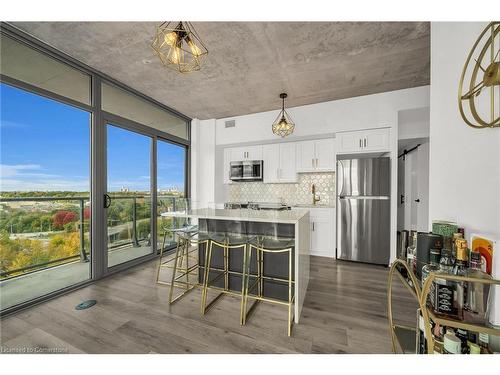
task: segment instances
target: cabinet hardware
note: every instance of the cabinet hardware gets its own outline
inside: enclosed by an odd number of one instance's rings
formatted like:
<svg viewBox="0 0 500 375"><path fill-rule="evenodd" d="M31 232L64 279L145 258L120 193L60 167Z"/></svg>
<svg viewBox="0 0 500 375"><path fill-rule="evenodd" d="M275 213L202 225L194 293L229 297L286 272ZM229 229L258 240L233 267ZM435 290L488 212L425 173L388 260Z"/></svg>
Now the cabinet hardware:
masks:
<svg viewBox="0 0 500 375"><path fill-rule="evenodd" d="M420 199L415 199L415 202L418 203L420 202Z"/></svg>
<svg viewBox="0 0 500 375"><path fill-rule="evenodd" d="M312 230L315 231L315 224L313 221L312 226Z"/></svg>
<svg viewBox="0 0 500 375"><path fill-rule="evenodd" d="M359 139L359 147L362 148L362 141L363 140Z"/></svg>
<svg viewBox="0 0 500 375"><path fill-rule="evenodd" d="M367 147L367 140L368 139L364 138L364 147Z"/></svg>
<svg viewBox="0 0 500 375"><path fill-rule="evenodd" d="M318 158L316 158L316 168L318 168Z"/></svg>
<svg viewBox="0 0 500 375"><path fill-rule="evenodd" d="M311 159L312 163L312 168L314 168L314 159L315 158Z"/></svg>

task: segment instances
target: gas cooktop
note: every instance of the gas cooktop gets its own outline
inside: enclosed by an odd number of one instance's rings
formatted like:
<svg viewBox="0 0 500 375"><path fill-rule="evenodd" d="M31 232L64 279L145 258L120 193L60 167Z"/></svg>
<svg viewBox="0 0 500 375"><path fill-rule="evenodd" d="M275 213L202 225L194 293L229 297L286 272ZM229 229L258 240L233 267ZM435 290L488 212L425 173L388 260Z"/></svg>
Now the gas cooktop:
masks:
<svg viewBox="0 0 500 375"><path fill-rule="evenodd" d="M285 210L290 210L291 207L281 203L263 202L228 202L223 206L227 209L241 209L266 210L276 210L280 211Z"/></svg>

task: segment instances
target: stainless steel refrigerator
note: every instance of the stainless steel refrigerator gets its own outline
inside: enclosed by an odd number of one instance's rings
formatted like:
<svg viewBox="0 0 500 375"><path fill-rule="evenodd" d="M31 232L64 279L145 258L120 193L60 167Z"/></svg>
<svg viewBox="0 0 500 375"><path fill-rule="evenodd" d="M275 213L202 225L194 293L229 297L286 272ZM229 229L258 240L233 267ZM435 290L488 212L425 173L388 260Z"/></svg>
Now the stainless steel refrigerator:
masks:
<svg viewBox="0 0 500 375"><path fill-rule="evenodd" d="M378 157L376 158L362 158L338 160L337 165L337 259L387 265L389 264L390 246L390 157Z"/></svg>

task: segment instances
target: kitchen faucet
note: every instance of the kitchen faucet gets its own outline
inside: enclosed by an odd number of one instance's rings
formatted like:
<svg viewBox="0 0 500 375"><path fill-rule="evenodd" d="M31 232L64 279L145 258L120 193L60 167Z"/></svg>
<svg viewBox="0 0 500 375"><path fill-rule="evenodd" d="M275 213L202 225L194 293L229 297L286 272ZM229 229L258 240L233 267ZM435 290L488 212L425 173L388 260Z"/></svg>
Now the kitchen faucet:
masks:
<svg viewBox="0 0 500 375"><path fill-rule="evenodd" d="M316 205L317 202L320 201L320 197L318 196L316 196L316 188L315 184L312 184L312 189L313 201L313 205Z"/></svg>

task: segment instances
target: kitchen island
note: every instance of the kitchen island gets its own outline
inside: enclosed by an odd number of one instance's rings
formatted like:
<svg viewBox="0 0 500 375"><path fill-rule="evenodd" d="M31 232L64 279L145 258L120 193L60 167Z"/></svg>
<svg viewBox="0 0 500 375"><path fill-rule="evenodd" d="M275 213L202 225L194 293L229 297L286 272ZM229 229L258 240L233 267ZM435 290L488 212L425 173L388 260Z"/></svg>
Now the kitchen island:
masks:
<svg viewBox="0 0 500 375"><path fill-rule="evenodd" d="M293 253L294 291L295 300L294 309L294 321L298 324L309 281L310 233L309 210L286 210L282 211L241 209L213 209L203 208L186 210L179 212L166 212L161 215L165 217L190 218L198 222L199 230L203 232L216 233L233 232L243 229L247 236L267 236L293 238L295 245ZM288 260L286 256L277 254L264 260L264 273L272 277L284 277L288 269ZM279 299L287 295L281 285L268 280L264 286L264 293L271 297ZM230 270L241 271L242 263L242 257L235 256L229 263ZM230 283L230 289L241 290L241 278L234 274ZM203 268L205 253L205 249L202 244L199 249L199 260L200 268ZM214 263L222 263L222 254L214 254ZM202 282L203 272L199 272L199 282Z"/></svg>

